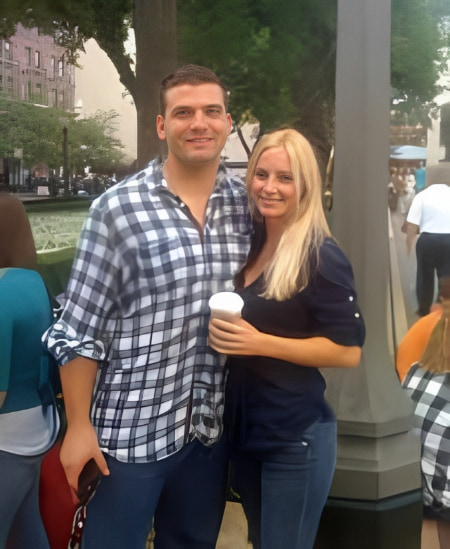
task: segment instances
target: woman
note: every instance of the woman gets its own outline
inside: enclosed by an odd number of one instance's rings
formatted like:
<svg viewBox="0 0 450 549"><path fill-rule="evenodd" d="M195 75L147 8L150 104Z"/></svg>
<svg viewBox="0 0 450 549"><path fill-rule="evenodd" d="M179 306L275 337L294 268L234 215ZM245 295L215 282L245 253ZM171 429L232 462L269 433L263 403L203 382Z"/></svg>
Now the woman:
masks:
<svg viewBox="0 0 450 549"><path fill-rule="evenodd" d="M210 323L210 344L215 350L229 355L225 423L234 453L234 487L241 497L249 525L250 536L255 548L268 549L285 548L312 549L323 506L326 501L334 472L336 452L336 420L324 397L325 382L318 368L325 367L354 367L358 365L365 333L363 321L357 305L351 266L330 235L321 203L322 184L316 159L310 143L295 130L285 129L263 136L255 148L249 163L246 180L251 212L256 222L254 241L247 263L236 278L236 290L244 300L242 319L232 323L213 318Z"/></svg>
<svg viewBox="0 0 450 549"><path fill-rule="evenodd" d="M402 383L416 404L415 413L416 425L420 431L421 447L421 467L424 505L422 529L422 546L444 549L450 548L450 275L439 279L439 289L440 303L435 313L431 313L427 316L435 315L434 327L431 332L426 324L423 332L428 338L425 346L420 349L414 347L413 336L417 337L418 331L416 325L406 334L402 344L410 342L417 351L415 359L410 361L411 366ZM438 543L434 543L436 530L438 537Z"/></svg>
<svg viewBox="0 0 450 549"><path fill-rule="evenodd" d="M42 279L36 271L36 253L30 226L22 203L10 195L0 193L0 522L0 549L48 549L49 545L39 510L39 480L41 463L44 455L54 442L58 432L59 425L50 378L50 363L41 343L41 337L52 321L52 311L47 291Z"/></svg>

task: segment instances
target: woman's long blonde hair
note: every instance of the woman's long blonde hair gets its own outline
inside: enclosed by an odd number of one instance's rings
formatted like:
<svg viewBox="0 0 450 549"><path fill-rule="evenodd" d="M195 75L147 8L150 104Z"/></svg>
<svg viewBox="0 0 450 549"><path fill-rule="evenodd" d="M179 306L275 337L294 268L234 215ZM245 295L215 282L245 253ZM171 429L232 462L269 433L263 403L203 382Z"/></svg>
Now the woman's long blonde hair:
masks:
<svg viewBox="0 0 450 549"><path fill-rule="evenodd" d="M450 372L450 276L439 279L439 295L443 310L442 315L433 330L427 344L419 361L420 365L425 369L434 373L446 373Z"/></svg>
<svg viewBox="0 0 450 549"><path fill-rule="evenodd" d="M287 152L290 160L298 202L298 206L292 217L292 221L283 234L276 251L264 272L265 289L262 296L282 301L289 298L305 288L310 279L312 265L317 265L319 249L325 238L330 235L322 204L322 181L318 164L313 148L307 139L295 129L281 129L265 135L259 140L254 149L248 165L246 181L249 198L249 207L253 218L260 223L264 222L252 198L251 188L257 164L260 156L266 149L283 146Z"/></svg>

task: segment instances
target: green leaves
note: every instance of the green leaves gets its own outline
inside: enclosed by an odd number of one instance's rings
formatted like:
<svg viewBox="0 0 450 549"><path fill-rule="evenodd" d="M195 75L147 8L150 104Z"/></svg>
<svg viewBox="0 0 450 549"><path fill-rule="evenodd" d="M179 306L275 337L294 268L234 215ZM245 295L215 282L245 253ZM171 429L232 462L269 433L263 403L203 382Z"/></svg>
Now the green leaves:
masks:
<svg viewBox="0 0 450 549"><path fill-rule="evenodd" d="M111 170L119 163L122 155L120 141L114 137L116 115L114 111L106 112L98 111L94 116L77 121L76 115L58 109L41 107L26 102L13 100L4 96L0 95L0 124L2 128L0 135L0 157L7 158L14 157L16 151L21 150L24 165L29 168L38 163L46 163L50 169L58 171L63 162L62 144L63 136L62 131L65 126L68 130L68 144L69 162L72 172L82 174L85 166L89 165L94 170Z"/></svg>

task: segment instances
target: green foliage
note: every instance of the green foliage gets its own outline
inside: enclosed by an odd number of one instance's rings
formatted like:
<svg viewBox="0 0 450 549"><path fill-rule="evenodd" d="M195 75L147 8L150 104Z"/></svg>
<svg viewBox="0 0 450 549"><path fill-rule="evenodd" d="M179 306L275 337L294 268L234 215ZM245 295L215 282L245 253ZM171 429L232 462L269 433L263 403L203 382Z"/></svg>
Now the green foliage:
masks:
<svg viewBox="0 0 450 549"><path fill-rule="evenodd" d="M392 36L391 59L391 83L399 96L420 98L423 102L432 100L436 94L437 68L438 51L440 46L439 35L436 23L431 14L427 3L422 0L392 0Z"/></svg>
<svg viewBox="0 0 450 549"><path fill-rule="evenodd" d="M121 146L120 141L114 138L113 133L115 128L114 123L117 114L113 112L105 113L99 112L92 117L82 120L77 120L75 114L71 114L59 109L37 106L27 102L13 100L0 94L0 116L2 131L0 135L0 158L13 158L20 149L25 167L31 168L38 163L45 163L53 170L58 170L63 163L62 145L63 141L63 128L68 127L68 152L70 164L75 172L82 173L82 168L87 165L97 168L108 166L110 170L120 161L121 155L120 150Z"/></svg>
<svg viewBox="0 0 450 549"><path fill-rule="evenodd" d="M240 124L249 119L256 118L260 122L262 131L283 125L295 126L322 141L328 142L334 106L335 49L336 37L336 0L200 0L178 0L179 57L181 62L192 62L205 65L216 71L225 81L231 92L230 110L235 122Z"/></svg>
<svg viewBox="0 0 450 549"><path fill-rule="evenodd" d="M260 121L263 130L282 125L294 125L322 144L331 141L333 131L337 0L177 0L179 62L193 62L208 66L222 77L231 91L231 110L237 124L254 117ZM155 47L155 40L161 49L161 57L167 48L163 26L176 26L161 9L161 2L153 0L3 0L0 9L0 33L9 34L17 21L52 32L58 41L73 52L72 60L76 61L76 52L87 38L95 38L116 66L122 82L134 98L139 117L147 126L154 113L148 110L149 97L156 96L161 71L155 55L153 64L146 61L133 71L132 61L123 48L130 25L139 28L134 19L138 6L152 23L139 32L145 32L136 41L138 49ZM410 111L416 117L424 115L437 91L436 84L439 67L443 60L442 46L449 45L449 0L392 0L392 44L391 63L394 98L402 101L403 113L398 113L401 119ZM143 78L141 73L154 71L154 79ZM145 131L140 134L151 142L150 132Z"/></svg>

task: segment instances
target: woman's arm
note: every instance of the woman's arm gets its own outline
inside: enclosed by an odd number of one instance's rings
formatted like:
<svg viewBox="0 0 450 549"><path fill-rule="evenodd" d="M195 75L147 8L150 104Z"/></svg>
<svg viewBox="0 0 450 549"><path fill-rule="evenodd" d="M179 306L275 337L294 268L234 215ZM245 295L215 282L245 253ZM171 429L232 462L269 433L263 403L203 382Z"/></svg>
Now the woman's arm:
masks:
<svg viewBox="0 0 450 549"><path fill-rule="evenodd" d="M212 348L221 353L229 355L254 356L263 356L277 359L308 367L355 367L359 364L361 357L361 348L357 346L346 346L338 344L325 337L295 338L282 337L264 333L259 331L243 319L238 319L232 323L217 319L210 319L209 343Z"/></svg>

